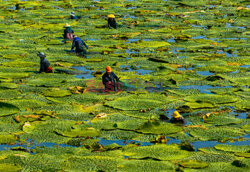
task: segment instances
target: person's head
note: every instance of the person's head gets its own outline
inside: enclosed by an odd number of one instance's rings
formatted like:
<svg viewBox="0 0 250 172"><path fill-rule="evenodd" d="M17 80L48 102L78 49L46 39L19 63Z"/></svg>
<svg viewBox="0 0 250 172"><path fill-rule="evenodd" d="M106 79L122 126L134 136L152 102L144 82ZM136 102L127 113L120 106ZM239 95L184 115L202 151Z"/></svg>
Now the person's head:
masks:
<svg viewBox="0 0 250 172"><path fill-rule="evenodd" d="M39 59L43 59L47 56L42 52L39 52L37 55L39 57L41 58Z"/></svg>
<svg viewBox="0 0 250 172"><path fill-rule="evenodd" d="M106 67L106 71L109 75L111 72L112 71L110 66L108 66Z"/></svg>
<svg viewBox="0 0 250 172"><path fill-rule="evenodd" d="M114 14L110 14L109 13L108 18L110 18L114 19L115 17L115 15Z"/></svg>
<svg viewBox="0 0 250 172"><path fill-rule="evenodd" d="M71 16L75 16L75 12L71 12L70 14Z"/></svg>
<svg viewBox="0 0 250 172"><path fill-rule="evenodd" d="M77 38L77 35L73 35L73 38Z"/></svg>
<svg viewBox="0 0 250 172"><path fill-rule="evenodd" d="M174 111L172 116L174 117L172 118L179 118L180 116L179 112L178 111Z"/></svg>
<svg viewBox="0 0 250 172"><path fill-rule="evenodd" d="M65 27L70 27L70 26L67 22L64 27L67 28Z"/></svg>

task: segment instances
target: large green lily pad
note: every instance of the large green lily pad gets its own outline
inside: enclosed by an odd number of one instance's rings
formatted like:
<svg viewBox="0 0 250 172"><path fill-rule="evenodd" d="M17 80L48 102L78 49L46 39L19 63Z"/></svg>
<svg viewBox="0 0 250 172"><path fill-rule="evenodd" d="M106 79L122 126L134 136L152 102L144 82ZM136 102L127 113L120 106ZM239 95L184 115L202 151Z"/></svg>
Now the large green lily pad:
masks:
<svg viewBox="0 0 250 172"><path fill-rule="evenodd" d="M13 114L19 112L19 108L11 104L3 102L0 102L0 116L3 116Z"/></svg>
<svg viewBox="0 0 250 172"><path fill-rule="evenodd" d="M0 166L0 171L11 172L20 172L22 169L20 165L9 164L5 163L1 163Z"/></svg>
<svg viewBox="0 0 250 172"><path fill-rule="evenodd" d="M172 145L158 144L160 145L144 146L138 146L128 147L124 148L124 154L132 158L144 158L148 157L163 160L175 160L184 158L188 156L189 156L189 152L184 150L182 150L176 145Z"/></svg>
<svg viewBox="0 0 250 172"><path fill-rule="evenodd" d="M238 98L234 96L222 95L210 95L204 94L202 95L198 95L185 97L184 99L185 101L194 102L205 102L215 104L232 103L237 101L238 99Z"/></svg>
<svg viewBox="0 0 250 172"><path fill-rule="evenodd" d="M174 169L174 165L170 162L165 161L161 161L143 160L126 160L118 164L118 171L129 172L134 172L151 171L173 171Z"/></svg>
<svg viewBox="0 0 250 172"><path fill-rule="evenodd" d="M250 146L248 145L244 145L240 146L232 145L220 144L218 145L213 146L216 148L216 149L230 152L241 153L249 153L250 149Z"/></svg>
<svg viewBox="0 0 250 172"><path fill-rule="evenodd" d="M186 161L182 161L178 163L183 167L188 168L199 169L208 167L208 163L203 162L199 161L187 160Z"/></svg>
<svg viewBox="0 0 250 172"><path fill-rule="evenodd" d="M71 138L76 137L95 137L99 136L99 131L94 128L82 128L77 126L75 127L71 130L69 131L61 132L60 134L67 137L73 137Z"/></svg>
<svg viewBox="0 0 250 172"><path fill-rule="evenodd" d="M195 128L190 129L190 131L189 133L194 137L196 137L203 141L211 140L224 141L228 140L230 138L239 136L243 136L244 134L245 133L241 130L236 128L224 127L208 127L207 129Z"/></svg>
<svg viewBox="0 0 250 172"><path fill-rule="evenodd" d="M242 120L234 117L222 115L210 115L208 119L207 117L205 120L205 123L213 124L218 125L225 125L234 124L238 124L242 122Z"/></svg>
<svg viewBox="0 0 250 172"><path fill-rule="evenodd" d="M82 171L83 169L87 171L96 171L100 170L107 171L112 171L117 168L118 161L119 163L122 160L114 157L102 156L86 156L82 157L78 156L73 156L75 157L70 157L65 165L64 169L71 171Z"/></svg>
<svg viewBox="0 0 250 172"><path fill-rule="evenodd" d="M52 97L62 97L71 95L71 92L68 90L61 90L53 89L51 90L47 90L43 91L43 93L45 96Z"/></svg>
<svg viewBox="0 0 250 172"><path fill-rule="evenodd" d="M152 108L150 109L158 107L160 108L165 106L164 105L172 101L171 99L167 99L167 97L163 95L156 95L152 94L152 96L148 95L133 95L119 98L113 101L109 101L105 103L105 104L114 108L120 109L123 110L138 110Z"/></svg>
<svg viewBox="0 0 250 172"><path fill-rule="evenodd" d="M174 124L168 123L160 123L159 121L155 121L151 120L153 121L148 121L146 122L137 129L137 131L145 134L164 134L164 135L176 133L182 131L182 129L181 127Z"/></svg>
<svg viewBox="0 0 250 172"><path fill-rule="evenodd" d="M0 132L0 144L12 144L16 142L17 138L15 137L16 136L11 134Z"/></svg>

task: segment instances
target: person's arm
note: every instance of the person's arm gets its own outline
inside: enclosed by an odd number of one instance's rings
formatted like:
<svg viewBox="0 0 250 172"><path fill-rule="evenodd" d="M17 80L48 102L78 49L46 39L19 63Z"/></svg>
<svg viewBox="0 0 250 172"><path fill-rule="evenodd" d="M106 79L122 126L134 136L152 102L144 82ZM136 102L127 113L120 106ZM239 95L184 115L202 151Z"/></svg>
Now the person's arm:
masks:
<svg viewBox="0 0 250 172"><path fill-rule="evenodd" d="M106 85L106 81L107 83L105 75L105 73L102 77L102 81L103 85Z"/></svg>
<svg viewBox="0 0 250 172"><path fill-rule="evenodd" d="M75 47L75 40L74 38L72 45L71 51L69 52L73 52L73 50Z"/></svg>
<svg viewBox="0 0 250 172"><path fill-rule="evenodd" d="M115 18L114 21L114 28L117 29L117 24Z"/></svg>
<svg viewBox="0 0 250 172"><path fill-rule="evenodd" d="M82 41L84 46L88 49L88 47L84 41Z"/></svg>
<svg viewBox="0 0 250 172"><path fill-rule="evenodd" d="M66 38L66 36L67 32L65 28L64 33L64 38Z"/></svg>
<svg viewBox="0 0 250 172"><path fill-rule="evenodd" d="M40 68L39 73L45 72L45 66L43 61L41 61L40 64Z"/></svg>
<svg viewBox="0 0 250 172"><path fill-rule="evenodd" d="M119 79L113 72L113 76L114 78L118 83Z"/></svg>
<svg viewBox="0 0 250 172"><path fill-rule="evenodd" d="M111 24L111 20L109 18L108 21L108 26L110 30L112 28L110 24Z"/></svg>
<svg viewBox="0 0 250 172"><path fill-rule="evenodd" d="M46 59L45 63L44 67L45 65L45 72L47 69L50 65L49 61Z"/></svg>

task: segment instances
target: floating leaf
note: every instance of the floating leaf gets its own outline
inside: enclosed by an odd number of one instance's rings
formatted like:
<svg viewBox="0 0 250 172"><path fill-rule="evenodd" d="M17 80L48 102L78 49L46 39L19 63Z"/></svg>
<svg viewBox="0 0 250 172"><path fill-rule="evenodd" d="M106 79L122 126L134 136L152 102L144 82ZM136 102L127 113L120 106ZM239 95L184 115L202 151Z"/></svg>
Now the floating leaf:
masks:
<svg viewBox="0 0 250 172"><path fill-rule="evenodd" d="M72 94L69 90L60 90L54 89L52 90L47 90L43 91L43 93L45 96L52 97L63 97L68 96Z"/></svg>
<svg viewBox="0 0 250 172"><path fill-rule="evenodd" d="M210 127L207 129L195 128L189 129L190 131L189 133L194 137L198 137L199 139L203 141L212 140L224 141L228 140L228 139L233 137L240 136L244 135L244 131L243 133L240 129L227 127L222 126L224 127Z"/></svg>
<svg viewBox="0 0 250 172"><path fill-rule="evenodd" d="M6 103L2 102L0 102L0 116L3 116L13 114L19 112L19 108L11 104Z"/></svg>
<svg viewBox="0 0 250 172"><path fill-rule="evenodd" d="M250 150L250 146L246 145L240 146L232 145L220 144L218 145L213 146L216 148L216 149L230 152L234 152L239 153L237 152L242 153L248 153Z"/></svg>
<svg viewBox="0 0 250 172"><path fill-rule="evenodd" d="M21 166L19 165L9 164L5 163L1 163L0 166L0 171L11 172L18 172L22 170Z"/></svg>
<svg viewBox="0 0 250 172"><path fill-rule="evenodd" d="M15 136L7 133L0 132L0 144L11 144L15 143L17 139L16 138Z"/></svg>
<svg viewBox="0 0 250 172"><path fill-rule="evenodd" d="M161 161L143 160L126 160L128 161L124 161L118 164L118 171L122 171L126 172L131 171L135 172L150 171L174 171L174 165L170 162L165 161Z"/></svg>
<svg viewBox="0 0 250 172"><path fill-rule="evenodd" d="M176 133L182 131L182 129L181 127L174 124L168 123L161 123L158 121L150 121L146 122L137 129L138 132L141 132L147 134L149 133L154 134L164 134L164 135Z"/></svg>
<svg viewBox="0 0 250 172"><path fill-rule="evenodd" d="M189 152L184 150L182 150L176 145L172 145L158 144L160 145L144 146L124 147L124 154L130 157L131 158L144 158L148 157L163 160L175 160L184 158L188 156L189 156Z"/></svg>
<svg viewBox="0 0 250 172"><path fill-rule="evenodd" d="M162 107L167 103L171 102L172 101L171 99L167 99L167 97L159 95L151 95L153 96L147 95L130 95L132 96L122 97L117 99L113 101L109 101L105 103L107 105L118 109L125 110L135 110L146 109L151 108Z"/></svg>
<svg viewBox="0 0 250 172"><path fill-rule="evenodd" d="M189 160L185 160L187 161L183 161L179 162L179 163L182 167L189 168L199 169L208 167L208 163L203 162L199 161Z"/></svg>

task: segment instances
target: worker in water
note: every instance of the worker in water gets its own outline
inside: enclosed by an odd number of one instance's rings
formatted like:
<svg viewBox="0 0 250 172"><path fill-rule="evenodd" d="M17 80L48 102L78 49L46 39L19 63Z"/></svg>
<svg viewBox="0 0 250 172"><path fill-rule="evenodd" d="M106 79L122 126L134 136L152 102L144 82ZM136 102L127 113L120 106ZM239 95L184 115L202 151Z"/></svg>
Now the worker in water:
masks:
<svg viewBox="0 0 250 172"><path fill-rule="evenodd" d="M114 14L109 14L108 17L108 26L111 30L111 28L115 28L116 30L117 26L117 25Z"/></svg>
<svg viewBox="0 0 250 172"><path fill-rule="evenodd" d="M85 55L87 53L84 47L86 47L87 50L88 48L88 47L85 43L85 42L75 35L73 35L73 40L72 47L70 52L73 52L73 49L76 48L75 53L76 51L76 55Z"/></svg>
<svg viewBox="0 0 250 172"><path fill-rule="evenodd" d="M178 111L174 111L171 119L170 120L171 123L178 123L185 124L186 122L183 116L179 114L179 112Z"/></svg>
<svg viewBox="0 0 250 172"><path fill-rule="evenodd" d="M72 40L73 38L73 34L74 32L71 27L67 22L65 26L64 25L65 30L64 31L64 36L63 34L65 40L66 39Z"/></svg>
<svg viewBox="0 0 250 172"><path fill-rule="evenodd" d="M75 16L75 12L71 12L70 15L70 19L79 19L77 18L79 17Z"/></svg>
<svg viewBox="0 0 250 172"><path fill-rule="evenodd" d="M111 67L107 66L106 69L106 73L104 73L103 77L102 75L102 80L103 84L105 87L105 91L116 91L117 82L119 81L119 78L112 72Z"/></svg>
<svg viewBox="0 0 250 172"><path fill-rule="evenodd" d="M49 62L46 58L45 60L46 55L42 52L41 52L36 55L40 57L40 68L39 73L45 72L46 73L52 73L53 71L52 67L51 67Z"/></svg>

